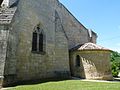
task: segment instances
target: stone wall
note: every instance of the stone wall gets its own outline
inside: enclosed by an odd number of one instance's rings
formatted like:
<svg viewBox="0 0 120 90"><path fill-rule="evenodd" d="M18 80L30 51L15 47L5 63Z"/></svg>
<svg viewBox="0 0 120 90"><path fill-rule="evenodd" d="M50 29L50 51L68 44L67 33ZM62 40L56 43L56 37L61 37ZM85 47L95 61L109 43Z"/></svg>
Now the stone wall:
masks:
<svg viewBox="0 0 120 90"><path fill-rule="evenodd" d="M71 58L72 56L71 61L72 69L71 69L73 73L73 75L88 79L97 79L106 80L110 80L114 79L112 77L111 71L110 60L110 51L100 50L93 51L95 50L91 51L77 51L73 53L71 53ZM79 68L76 68L75 65L75 61L76 55L79 55L81 59L79 60L81 60L81 64Z"/></svg>
<svg viewBox="0 0 120 90"><path fill-rule="evenodd" d="M59 13L60 17L62 21L62 24L64 28L66 34L68 38L69 48L69 49L78 45L79 44L83 44L87 42L89 42L89 38L90 38L88 33L88 29L84 26L70 13L66 7L59 2L57 1L59 0L56 0L55 5L56 5L55 8ZM93 37L93 43L96 43L96 40L97 36L94 32Z"/></svg>
<svg viewBox="0 0 120 90"><path fill-rule="evenodd" d="M11 59L14 61L9 63L15 65L15 61L17 62L16 65L16 70L15 74L16 80L20 81L24 80L28 80L50 78L54 78L58 76L58 75L63 76L63 77L67 75L68 78L70 72L69 67L68 49L68 45L66 37L62 31L61 33L61 25L59 28L59 23L58 21L58 26L55 30L55 11L53 7L53 2L49 0L44 0L46 1L40 0L35 0L37 1L29 0L20 0L19 5L18 3L18 8L11 24L11 36L9 37L13 36L13 39L11 39L10 42L11 48L15 49L16 55L15 59ZM43 29L45 36L45 50L43 54L33 53L32 50L32 35L34 31L34 29L37 24L40 24ZM10 69L12 68L6 68L6 74L11 73L8 71L15 71ZM11 56L10 56L7 58L15 56L10 54L10 53L14 51L8 52ZM15 43L13 40L14 39L15 39ZM14 34L16 35L12 35L12 33ZM16 45L15 47L13 46Z"/></svg>
<svg viewBox="0 0 120 90"><path fill-rule="evenodd" d="M59 16L59 14L56 10L55 13L55 56L56 60L57 60L59 61L55 61L54 65L56 65L54 66L58 68L55 68L57 72L56 74L59 73L57 74L62 73L60 74L64 73L65 75L65 77L70 75L69 64L69 58L68 45L68 41L66 36L64 32L64 29L62 25L61 20Z"/></svg>
<svg viewBox="0 0 120 90"><path fill-rule="evenodd" d="M4 78L5 76L4 83L10 83L8 82L17 81L29 80L42 79L60 77L68 77L70 76L69 57L69 49L79 44L82 44L89 41L89 38L88 31L71 13L60 3L56 0L19 0L18 7L17 5L17 10L11 23L6 27L9 32L8 40L6 45L8 44L7 52L6 56L4 53L3 57L7 56L5 63L5 67ZM43 29L44 35L44 53L36 53L32 52L32 36L35 29L35 27L39 24L41 25L39 26ZM4 66L0 65L0 67L4 69ZM96 39L96 34L94 34L95 38L93 39ZM3 73L3 69L0 73L4 74Z"/></svg>
<svg viewBox="0 0 120 90"><path fill-rule="evenodd" d="M7 44L9 32L8 29L7 31L4 25L1 25L0 28L0 87L2 84L2 82L4 78L4 77L5 63L7 51Z"/></svg>
<svg viewBox="0 0 120 90"><path fill-rule="evenodd" d="M82 60L80 58L80 67L78 66L76 66L76 56L79 55L79 52L75 51L77 52L73 51L75 52L70 52L70 57L69 55L70 59L70 68L71 74L72 76L81 78L85 79L86 77L85 76L84 67L82 63Z"/></svg>
<svg viewBox="0 0 120 90"><path fill-rule="evenodd" d="M18 40L16 39L18 39L17 36L18 36L17 31L14 31L12 26L10 25L6 25L8 26L5 26L9 32L7 43L7 49L6 56L5 65L4 69L5 67L4 74L4 81L3 85L6 85L10 83L11 84L15 82L16 80L16 72L17 74L16 70L17 58L16 50L17 51Z"/></svg>

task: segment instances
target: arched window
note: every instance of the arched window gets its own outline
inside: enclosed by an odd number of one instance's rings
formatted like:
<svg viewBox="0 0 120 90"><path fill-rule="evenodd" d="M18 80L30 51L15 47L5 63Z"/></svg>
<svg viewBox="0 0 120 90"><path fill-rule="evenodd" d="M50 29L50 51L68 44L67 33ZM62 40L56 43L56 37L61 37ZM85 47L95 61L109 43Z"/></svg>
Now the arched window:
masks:
<svg viewBox="0 0 120 90"><path fill-rule="evenodd" d="M78 54L76 57L76 67L80 67L80 56Z"/></svg>
<svg viewBox="0 0 120 90"><path fill-rule="evenodd" d="M43 39L43 34L39 27L35 28L38 29L33 32L32 43L32 51L35 52L43 52L43 41L44 37Z"/></svg>

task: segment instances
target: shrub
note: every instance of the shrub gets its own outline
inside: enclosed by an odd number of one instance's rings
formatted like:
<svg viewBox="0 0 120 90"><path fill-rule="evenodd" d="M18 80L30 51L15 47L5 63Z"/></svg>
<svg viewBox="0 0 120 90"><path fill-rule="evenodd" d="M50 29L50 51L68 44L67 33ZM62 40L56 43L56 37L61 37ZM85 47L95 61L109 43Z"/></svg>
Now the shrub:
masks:
<svg viewBox="0 0 120 90"><path fill-rule="evenodd" d="M112 71L112 75L115 77L117 77L120 70L120 54L118 52L114 52L114 50L111 55L111 59Z"/></svg>

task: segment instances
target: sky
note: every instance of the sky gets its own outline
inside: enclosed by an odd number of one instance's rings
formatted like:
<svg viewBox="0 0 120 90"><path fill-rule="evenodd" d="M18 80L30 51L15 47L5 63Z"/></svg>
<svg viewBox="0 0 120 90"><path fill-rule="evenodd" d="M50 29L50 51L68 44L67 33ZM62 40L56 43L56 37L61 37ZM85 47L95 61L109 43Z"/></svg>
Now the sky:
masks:
<svg viewBox="0 0 120 90"><path fill-rule="evenodd" d="M83 24L86 28L91 29L95 32L96 32L98 36L97 40L97 44L105 47L115 51L120 52L120 0L58 0L64 5L65 5L68 10Z"/></svg>

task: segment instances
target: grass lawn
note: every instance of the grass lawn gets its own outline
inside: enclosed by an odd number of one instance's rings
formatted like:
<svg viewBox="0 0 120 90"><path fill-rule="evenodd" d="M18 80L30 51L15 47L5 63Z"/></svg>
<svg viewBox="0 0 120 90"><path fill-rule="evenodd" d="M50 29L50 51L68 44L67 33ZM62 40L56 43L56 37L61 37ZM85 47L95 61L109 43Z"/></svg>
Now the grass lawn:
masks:
<svg viewBox="0 0 120 90"><path fill-rule="evenodd" d="M49 82L44 83L29 85L23 85L10 88L9 90L120 90L120 82L93 82L87 81L73 80L63 80L65 81L61 81Z"/></svg>

